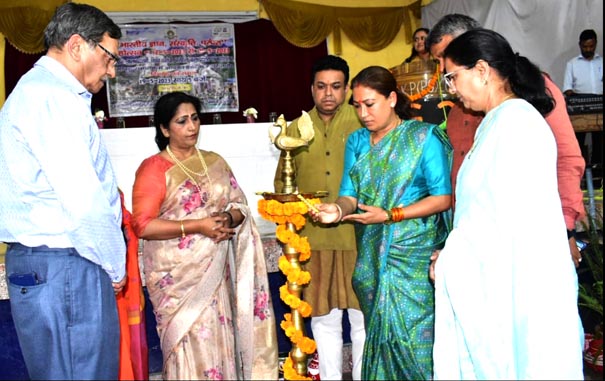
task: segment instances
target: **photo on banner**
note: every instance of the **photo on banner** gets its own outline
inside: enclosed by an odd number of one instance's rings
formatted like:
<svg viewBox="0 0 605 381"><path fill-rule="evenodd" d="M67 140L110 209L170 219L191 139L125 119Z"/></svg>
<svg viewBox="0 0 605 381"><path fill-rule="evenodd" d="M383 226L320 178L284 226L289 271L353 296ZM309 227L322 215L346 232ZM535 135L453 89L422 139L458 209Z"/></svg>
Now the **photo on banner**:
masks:
<svg viewBox="0 0 605 381"><path fill-rule="evenodd" d="M121 25L123 36L119 44L120 61L116 65L116 77L107 81L107 94L110 117L119 117L152 115L155 102L161 95L175 91L181 91L200 98L202 102L202 111L208 113L238 111L239 107L234 31L233 25L228 23L185 25L165 24Z"/></svg>

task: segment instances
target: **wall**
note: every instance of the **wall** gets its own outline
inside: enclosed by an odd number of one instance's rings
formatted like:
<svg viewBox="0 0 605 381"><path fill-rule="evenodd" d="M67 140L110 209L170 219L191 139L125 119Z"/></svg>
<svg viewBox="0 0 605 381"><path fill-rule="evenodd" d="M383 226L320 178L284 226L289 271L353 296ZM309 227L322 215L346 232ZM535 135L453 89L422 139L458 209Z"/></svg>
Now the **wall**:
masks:
<svg viewBox="0 0 605 381"><path fill-rule="evenodd" d="M393 42L387 48L374 52L370 52L363 50L351 43L346 34L341 33L342 49L341 57L347 61L350 67L350 75L352 79L359 71L368 66L375 65L383 66L389 68L401 64L410 54L412 49L412 45L405 42L404 32L402 28ZM333 41L332 34L328 39L328 52L334 55ZM413 30L420 26L420 20L415 20Z"/></svg>

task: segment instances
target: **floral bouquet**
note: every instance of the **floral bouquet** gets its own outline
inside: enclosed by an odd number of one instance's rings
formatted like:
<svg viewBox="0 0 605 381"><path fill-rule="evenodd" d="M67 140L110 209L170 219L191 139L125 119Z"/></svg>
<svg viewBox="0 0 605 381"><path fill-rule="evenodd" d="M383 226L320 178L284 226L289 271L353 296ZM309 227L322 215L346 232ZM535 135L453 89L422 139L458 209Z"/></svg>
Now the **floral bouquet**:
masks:
<svg viewBox="0 0 605 381"><path fill-rule="evenodd" d="M258 114L258 112L255 108L251 107L243 111L243 116L245 116L247 120L248 123L254 123L257 118Z"/></svg>
<svg viewBox="0 0 605 381"><path fill-rule="evenodd" d="M100 109L97 109L94 114L94 118L99 128L103 128L104 126L104 122L108 120L108 119L105 115L104 111Z"/></svg>

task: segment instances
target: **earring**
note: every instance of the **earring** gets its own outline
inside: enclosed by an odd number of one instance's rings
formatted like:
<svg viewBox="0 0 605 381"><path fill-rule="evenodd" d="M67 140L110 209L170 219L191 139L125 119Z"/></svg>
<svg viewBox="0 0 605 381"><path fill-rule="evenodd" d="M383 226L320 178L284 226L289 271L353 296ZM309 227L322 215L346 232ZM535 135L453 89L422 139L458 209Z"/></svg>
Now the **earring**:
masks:
<svg viewBox="0 0 605 381"><path fill-rule="evenodd" d="M394 108L395 106L395 104L393 103L391 103L390 107Z"/></svg>
<svg viewBox="0 0 605 381"><path fill-rule="evenodd" d="M484 79L483 81L483 85L486 86L488 82L487 79Z"/></svg>

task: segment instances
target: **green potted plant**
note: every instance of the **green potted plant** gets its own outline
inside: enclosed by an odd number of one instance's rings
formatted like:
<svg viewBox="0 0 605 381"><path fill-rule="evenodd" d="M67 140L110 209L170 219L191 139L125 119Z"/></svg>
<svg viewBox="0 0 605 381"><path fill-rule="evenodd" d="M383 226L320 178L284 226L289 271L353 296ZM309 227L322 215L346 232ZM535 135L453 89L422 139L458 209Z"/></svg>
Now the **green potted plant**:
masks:
<svg viewBox="0 0 605 381"><path fill-rule="evenodd" d="M603 372L603 263L602 220L595 220L589 216L589 224L584 226L587 238L589 244L582 253L583 259L586 265L586 271L590 272L589 280L579 284L579 306L588 311L596 312L600 320L594 329L594 333L586 335L586 342L584 358L588 366L599 372Z"/></svg>

